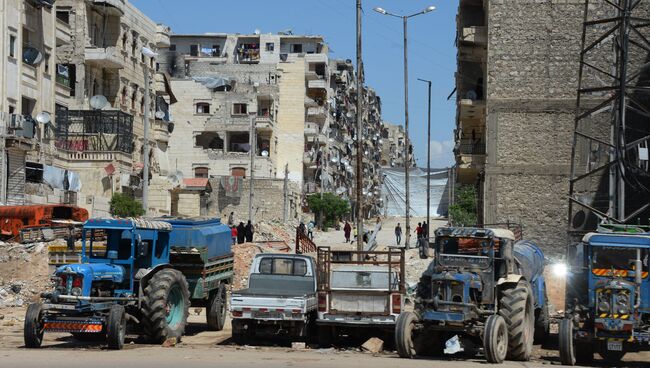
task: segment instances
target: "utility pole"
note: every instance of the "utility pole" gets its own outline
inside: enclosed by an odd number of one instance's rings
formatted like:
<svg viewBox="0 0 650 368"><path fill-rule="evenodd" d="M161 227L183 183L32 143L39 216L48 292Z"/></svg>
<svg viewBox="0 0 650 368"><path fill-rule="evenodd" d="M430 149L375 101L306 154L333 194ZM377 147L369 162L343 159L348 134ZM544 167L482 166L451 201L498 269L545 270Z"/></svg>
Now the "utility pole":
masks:
<svg viewBox="0 0 650 368"><path fill-rule="evenodd" d="M431 171L430 164L430 153L431 131L431 88L432 82L428 80L421 79L417 79L423 82L428 83L428 118L427 151L427 193L426 197L427 207L426 213L427 221L426 219L427 224L426 231L427 236L430 236L429 230L430 226L430 175Z"/></svg>
<svg viewBox="0 0 650 368"><path fill-rule="evenodd" d="M362 5L361 0L356 0L356 56L357 72L356 76L357 94L357 125L356 132L357 149L356 156L356 194L357 202L356 209L357 231L357 251L363 251L363 196L362 192L363 184L363 163L362 159L363 151L362 137L363 127L363 82L362 75L363 71L362 52Z"/></svg>
<svg viewBox="0 0 650 368"><path fill-rule="evenodd" d="M144 117L143 115L144 125L143 166L143 176L142 197L142 201L145 213L145 216L148 215L148 195L149 173L149 103L150 83L149 72L147 69L147 64L143 65L145 90L144 103Z"/></svg>
<svg viewBox="0 0 650 368"><path fill-rule="evenodd" d="M285 224L288 218L288 164L289 163L285 164L284 178L283 191L284 195L283 214L283 221Z"/></svg>
<svg viewBox="0 0 650 368"><path fill-rule="evenodd" d="M249 216L248 220L253 222L253 198L254 176L254 159L256 152L256 147L255 114L254 113L250 113L251 124L249 141L250 145L249 151L250 153L250 171L249 194Z"/></svg>

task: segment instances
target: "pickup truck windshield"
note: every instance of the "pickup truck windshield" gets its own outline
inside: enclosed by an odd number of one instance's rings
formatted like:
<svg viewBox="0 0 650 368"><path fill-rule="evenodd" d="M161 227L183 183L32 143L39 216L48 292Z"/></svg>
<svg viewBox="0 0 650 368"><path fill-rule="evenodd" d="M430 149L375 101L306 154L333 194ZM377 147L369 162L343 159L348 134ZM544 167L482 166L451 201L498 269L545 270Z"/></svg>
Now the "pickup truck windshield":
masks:
<svg viewBox="0 0 650 368"><path fill-rule="evenodd" d="M307 272L307 264L305 260L301 259L297 259L274 257L270 257L268 258L263 258L260 262L259 269L259 273L262 274L288 275L299 276L305 276Z"/></svg>
<svg viewBox="0 0 650 368"><path fill-rule="evenodd" d="M595 273L601 270L633 270L633 262L636 258L636 253L637 249L632 248L610 247L592 247L592 267ZM648 272L648 250L641 250L641 258L643 267L642 272Z"/></svg>

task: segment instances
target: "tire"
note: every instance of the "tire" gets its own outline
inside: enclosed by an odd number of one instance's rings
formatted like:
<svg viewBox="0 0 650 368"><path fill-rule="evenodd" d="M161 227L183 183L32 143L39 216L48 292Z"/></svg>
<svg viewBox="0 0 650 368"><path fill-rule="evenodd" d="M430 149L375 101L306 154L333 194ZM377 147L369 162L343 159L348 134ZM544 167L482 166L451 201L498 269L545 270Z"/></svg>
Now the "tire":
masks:
<svg viewBox="0 0 650 368"><path fill-rule="evenodd" d="M433 297L432 292L432 282L430 276L421 276L419 281L416 287L416 297L420 299L430 299Z"/></svg>
<svg viewBox="0 0 650 368"><path fill-rule="evenodd" d="M113 305L110 309L107 321L106 332L107 345L109 349L120 350L123 348L126 332L126 316L124 307L120 305Z"/></svg>
<svg viewBox="0 0 650 368"><path fill-rule="evenodd" d="M508 353L509 344L508 329L505 319L502 316L495 314L488 317L486 321L483 337L483 344L486 360L490 363L494 363L498 364L504 361Z"/></svg>
<svg viewBox="0 0 650 368"><path fill-rule="evenodd" d="M402 358L414 358L417 354L414 336L414 329L419 320L418 316L412 312L403 312L398 317L395 328L395 344L398 354Z"/></svg>
<svg viewBox="0 0 650 368"><path fill-rule="evenodd" d="M248 332L244 329L242 325L243 325L242 321L233 318L232 322L232 340L235 344L240 345L246 345L248 338Z"/></svg>
<svg viewBox="0 0 650 368"><path fill-rule="evenodd" d="M529 361L532 353L534 334L534 304L533 297L529 291L530 287L526 281L522 280L514 288L506 289L501 292L501 296L499 308L499 313L504 319L508 328L509 341L507 358L511 360L525 361Z"/></svg>
<svg viewBox="0 0 650 368"><path fill-rule="evenodd" d="M227 294L225 285L221 283L216 291L212 293L210 300L206 309L206 315L208 330L213 331L221 331L224 327L227 311Z"/></svg>
<svg viewBox="0 0 650 368"><path fill-rule="evenodd" d="M189 313L189 305L190 307L188 284L184 276L180 271L172 269L164 269L159 271L150 279L148 284L144 290L144 295L142 301L142 322L145 334L151 342L160 344L169 338L176 338L178 343L184 333Z"/></svg>
<svg viewBox="0 0 650 368"><path fill-rule="evenodd" d="M328 348L332 346L336 341L338 337L337 331L335 326L318 326L318 342L319 348Z"/></svg>
<svg viewBox="0 0 650 368"><path fill-rule="evenodd" d="M625 356L626 352L624 351L612 351L606 350L606 346L599 351L599 355L604 359L608 366L615 366L619 365L623 357Z"/></svg>
<svg viewBox="0 0 650 368"><path fill-rule="evenodd" d="M547 341L550 331L550 321L548 307L548 298L546 294L546 290L544 290L544 305L540 309L536 317L535 326L534 339L534 343L539 344L543 344Z"/></svg>
<svg viewBox="0 0 650 368"><path fill-rule="evenodd" d="M565 318L560 321L559 328L558 342L559 346L560 360L563 365L572 366L576 364L576 358L574 346L573 341L573 321L569 319Z"/></svg>
<svg viewBox="0 0 650 368"><path fill-rule="evenodd" d="M24 323L24 343L26 348L40 348L43 340L44 330L42 320L43 314L42 303L33 303L28 306Z"/></svg>

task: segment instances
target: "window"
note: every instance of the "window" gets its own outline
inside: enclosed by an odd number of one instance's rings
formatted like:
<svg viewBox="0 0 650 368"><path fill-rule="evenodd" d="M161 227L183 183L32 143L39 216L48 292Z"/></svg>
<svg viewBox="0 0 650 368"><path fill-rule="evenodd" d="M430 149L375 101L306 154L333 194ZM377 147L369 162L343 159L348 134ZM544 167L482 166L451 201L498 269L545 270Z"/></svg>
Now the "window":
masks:
<svg viewBox="0 0 650 368"><path fill-rule="evenodd" d="M199 45L190 45L190 56L198 56L199 50Z"/></svg>
<svg viewBox="0 0 650 368"><path fill-rule="evenodd" d="M44 72L45 74L49 74L50 70L49 71L50 63L50 55L45 53L43 62L44 64Z"/></svg>
<svg viewBox="0 0 650 368"><path fill-rule="evenodd" d="M14 56L15 58L15 52L16 36L14 35L10 35L9 50L9 56L13 58Z"/></svg>
<svg viewBox="0 0 650 368"><path fill-rule="evenodd" d="M246 169L241 167L236 167L231 169L231 174L232 176L243 177L245 178L246 176Z"/></svg>
<svg viewBox="0 0 650 368"><path fill-rule="evenodd" d="M56 11L56 18L61 21L67 24L69 24L69 15L70 15L69 11Z"/></svg>
<svg viewBox="0 0 650 368"><path fill-rule="evenodd" d="M9 114L14 114L15 112L15 107L14 105L10 105L9 108Z"/></svg>
<svg viewBox="0 0 650 368"><path fill-rule="evenodd" d="M221 53L220 50L220 45L213 45L212 48L211 56L214 57L219 57Z"/></svg>
<svg viewBox="0 0 650 368"><path fill-rule="evenodd" d="M127 40L128 38L126 31L122 36L122 50L126 51Z"/></svg>
<svg viewBox="0 0 650 368"><path fill-rule="evenodd" d="M289 275L298 276L305 276L307 272L307 265L306 261L301 259L279 258L272 258L264 258L260 261L259 270L261 274Z"/></svg>
<svg viewBox="0 0 650 368"><path fill-rule="evenodd" d="M247 104L243 103L234 103L233 105L233 109L232 114L235 115L243 115L247 114Z"/></svg>
<svg viewBox="0 0 650 368"><path fill-rule="evenodd" d="M196 106L196 114L209 114L210 112L210 104L208 103L197 103Z"/></svg>
<svg viewBox="0 0 650 368"><path fill-rule="evenodd" d="M208 177L209 168L205 167L197 167L195 168L194 169L194 177L197 178L208 178L209 176Z"/></svg>
<svg viewBox="0 0 650 368"><path fill-rule="evenodd" d="M171 44L169 48L169 51L176 51L176 46L175 44Z"/></svg>
<svg viewBox="0 0 650 368"><path fill-rule="evenodd" d="M271 52L275 51L274 50L274 43L266 43L266 51Z"/></svg>
<svg viewBox="0 0 650 368"><path fill-rule="evenodd" d="M302 44L292 44L292 53L302 53L303 51Z"/></svg>
<svg viewBox="0 0 650 368"><path fill-rule="evenodd" d="M43 164L32 162L26 162L25 169L26 181L33 183L41 183L43 180Z"/></svg>

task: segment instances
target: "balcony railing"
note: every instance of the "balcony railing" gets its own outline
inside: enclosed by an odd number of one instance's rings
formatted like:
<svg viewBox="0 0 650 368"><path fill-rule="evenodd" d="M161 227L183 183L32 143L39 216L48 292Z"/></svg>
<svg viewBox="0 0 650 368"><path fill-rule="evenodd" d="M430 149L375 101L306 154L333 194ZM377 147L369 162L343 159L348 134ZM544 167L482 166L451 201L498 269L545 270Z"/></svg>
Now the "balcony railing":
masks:
<svg viewBox="0 0 650 368"><path fill-rule="evenodd" d="M459 151L461 154L478 155L482 155L486 154L486 148L485 143L481 142L462 142L459 147Z"/></svg>
<svg viewBox="0 0 650 368"><path fill-rule="evenodd" d="M55 134L57 148L68 151L93 151L97 152L116 151L130 154L133 150L133 116L120 111L84 110L61 110L57 112Z"/></svg>

